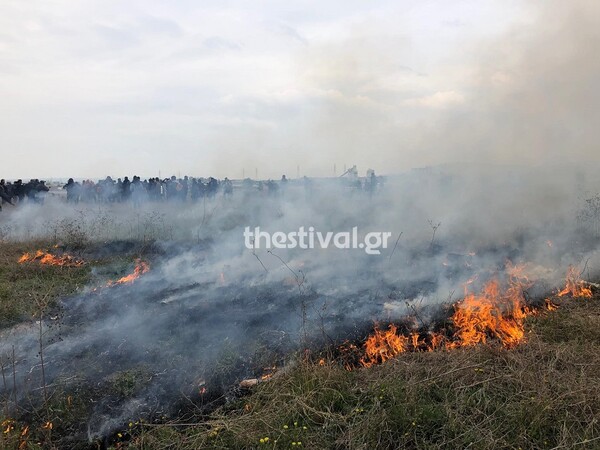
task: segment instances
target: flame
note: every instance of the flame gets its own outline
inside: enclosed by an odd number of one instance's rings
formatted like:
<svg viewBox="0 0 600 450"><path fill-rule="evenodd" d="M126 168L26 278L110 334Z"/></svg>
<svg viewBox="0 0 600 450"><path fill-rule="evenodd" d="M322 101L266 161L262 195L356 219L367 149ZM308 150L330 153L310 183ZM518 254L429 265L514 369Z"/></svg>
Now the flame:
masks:
<svg viewBox="0 0 600 450"><path fill-rule="evenodd" d="M366 340L363 346L363 355L359 361L362 366L367 367L384 362L404 352L426 350L431 351L441 348L451 349L466 347L488 342L489 339L498 339L505 348L512 348L522 342L525 336L523 320L534 311L526 306L524 290L533 285L524 273L524 265L516 266L507 261L506 268L506 288L503 289L501 283L496 279L487 282L478 294L468 292L469 286L475 282L475 277L465 282L465 296L462 301L455 304L451 321L454 331L451 338L447 338L444 334L431 332L425 336L415 332L404 335L398 333L398 328L392 323L387 330L380 330L377 325L374 331Z"/></svg>
<svg viewBox="0 0 600 450"><path fill-rule="evenodd" d="M374 333L367 338L364 345L364 354L360 361L364 367L370 367L376 364L382 363L396 356L401 353L406 352L408 348L409 338L405 336L397 334L397 328L394 324L390 324L387 331L383 331L376 327Z"/></svg>
<svg viewBox="0 0 600 450"><path fill-rule="evenodd" d="M265 367L263 370L264 373L263 374L260 378L261 381L266 381L272 378L274 374L277 370L277 367L275 366L271 366L273 367Z"/></svg>
<svg viewBox="0 0 600 450"><path fill-rule="evenodd" d="M3 434L9 434L15 427L15 421L11 419L7 419L2 422L0 426L3 430Z"/></svg>
<svg viewBox="0 0 600 450"><path fill-rule="evenodd" d="M506 272L508 279L508 287L503 291L498 280L492 280L486 283L479 294L468 293L463 300L454 306L454 313L451 320L456 330L454 334L454 342L447 344L450 348L470 346L486 342L491 337L499 339L504 347L511 348L520 343L524 337L523 319L530 314L530 310L525 305L524 291L532 284L524 273L524 265L517 266L507 261Z"/></svg>
<svg viewBox="0 0 600 450"><path fill-rule="evenodd" d="M413 349L417 350L419 347L419 337L420 337L418 333L411 333L410 336L410 341L412 345Z"/></svg>
<svg viewBox="0 0 600 450"><path fill-rule="evenodd" d="M571 295L573 297L581 297L588 298L592 297L592 292L590 287L586 285L586 282L581 279L580 274L574 266L569 266L566 277L566 285L564 289L560 291L557 295L560 297L567 295Z"/></svg>
<svg viewBox="0 0 600 450"><path fill-rule="evenodd" d="M146 273L151 269L148 263L137 258L136 263L134 270L131 274L125 276L115 281L109 281L106 286L112 286L122 284L131 284L142 275Z"/></svg>
<svg viewBox="0 0 600 450"><path fill-rule="evenodd" d="M429 351L433 351L440 348L445 345L446 339L442 334L438 333L431 333L429 336L429 343L427 346L427 350Z"/></svg>
<svg viewBox="0 0 600 450"><path fill-rule="evenodd" d="M549 311L553 311L558 309L558 305L554 304L551 299L547 298L544 300L545 304L545 308Z"/></svg>
<svg viewBox="0 0 600 450"><path fill-rule="evenodd" d="M413 332L399 333L396 325L390 324L387 330L380 329L378 324L366 340L361 348L349 343L340 348L350 353L360 351L362 355L358 362L360 366L368 367L382 363L404 352L431 351L442 349L448 350L486 343L491 340L498 340L504 348L513 348L525 340L524 319L543 310L554 311L559 307L549 298L544 299L543 306L535 307L527 306L524 292L533 284L525 273L526 265L514 265L508 260L505 269L505 275L502 282L497 278L487 282L479 293L468 292L478 277L473 277L464 283L465 294L463 299L453 305L453 313L450 319L452 332ZM566 278L566 287L556 295L560 297L567 295L574 297L592 297L591 285L580 278L580 273L573 267L569 267ZM352 370L352 364L345 363L346 370Z"/></svg>
<svg viewBox="0 0 600 450"><path fill-rule="evenodd" d="M513 347L523 339L524 334L522 320L526 316L518 299L502 293L498 281L494 280L487 283L480 294L470 294L461 302L456 304L454 313L452 317L452 321L456 330L454 334L455 341L449 344L451 348L456 347L472 346L481 343L486 343L489 337L497 337L505 347Z"/></svg>
<svg viewBox="0 0 600 450"><path fill-rule="evenodd" d="M85 265L85 261L67 254L64 254L60 256L55 256L42 250L38 250L34 253L25 253L19 258L18 263L21 264L28 262L32 262L36 261L44 265L49 265L71 267L77 267Z"/></svg>

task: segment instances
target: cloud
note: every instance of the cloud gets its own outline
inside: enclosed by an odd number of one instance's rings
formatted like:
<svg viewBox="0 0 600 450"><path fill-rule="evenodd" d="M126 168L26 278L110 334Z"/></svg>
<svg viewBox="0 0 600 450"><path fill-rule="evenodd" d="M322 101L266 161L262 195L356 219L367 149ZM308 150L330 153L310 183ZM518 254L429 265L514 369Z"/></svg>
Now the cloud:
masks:
<svg viewBox="0 0 600 450"><path fill-rule="evenodd" d="M413 106L436 109L443 109L462 104L465 102L465 97L460 93L451 89L450 91L444 91L421 97L408 99L402 103L406 106Z"/></svg>
<svg viewBox="0 0 600 450"><path fill-rule="evenodd" d="M143 175L164 164L163 172L178 171L182 165L204 168L197 175L226 176L241 172L248 161L274 176L302 162L308 175L329 175L332 165L355 164L392 173L418 166L465 161L501 162L514 160L533 165L544 159L559 163L569 148L569 161L595 160L597 90L592 88L600 72L592 55L598 47L597 6L589 0L543 3L457 2L450 7L444 2L421 3L384 1L376 4L334 2L315 15L301 3L253 5L237 1L165 4L152 2L129 4L86 0L76 8L7 1L0 6L0 94L4 100L0 106L0 145L16 155L4 177L69 176L103 177L115 166L104 166L102 161L122 159L122 170ZM141 148L156 160L122 157ZM167 147L171 158L161 156Z"/></svg>
<svg viewBox="0 0 600 450"><path fill-rule="evenodd" d="M305 45L308 45L308 41L298 31L298 30L289 25L285 23L280 22L276 22L268 25L269 29L278 34L289 37Z"/></svg>
<svg viewBox="0 0 600 450"><path fill-rule="evenodd" d="M203 42L203 47L212 50L232 50L237 51L241 49L241 45L218 36L212 36L207 38Z"/></svg>

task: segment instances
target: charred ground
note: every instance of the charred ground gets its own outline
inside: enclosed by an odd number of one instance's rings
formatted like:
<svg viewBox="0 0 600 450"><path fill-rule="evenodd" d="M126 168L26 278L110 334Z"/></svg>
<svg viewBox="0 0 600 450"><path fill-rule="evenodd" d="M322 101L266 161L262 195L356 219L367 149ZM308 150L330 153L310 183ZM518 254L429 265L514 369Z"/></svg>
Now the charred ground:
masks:
<svg viewBox="0 0 600 450"><path fill-rule="evenodd" d="M211 448L302 447L317 448L448 448L553 448L597 443L597 307L598 253L597 216L586 222L576 217L581 206L569 196L557 202L532 188L528 198L518 198L528 209L515 206L517 192L509 190L503 204L468 205L474 216L457 205L444 203L443 195L461 205L463 189L447 194L445 185L415 201L409 184L373 197L346 197L343 189L322 187L317 197L306 197L301 189L288 191L285 197L216 199L209 207L183 208L179 205L150 204L132 212L121 205L98 205L93 209L78 210L53 201L41 207L26 205L3 218L2 268L2 307L7 311L1 332L4 445L57 448L139 447ZM243 246L242 230L247 224L290 230L309 223L324 229L345 230L354 223L366 230L392 230L400 243L379 256L341 250L254 251ZM388 339L400 347L365 360L366 346L376 330L388 330L395 327ZM576 269L573 285L592 290L592 298L559 297L568 267ZM477 314L478 304L491 308L493 319L511 327L492 330ZM476 307L462 311L473 327L460 328L455 315L466 297ZM428 211L441 211L442 229L429 219ZM548 311L547 297L559 309ZM537 397L532 391L547 386Z"/></svg>
<svg viewBox="0 0 600 450"><path fill-rule="evenodd" d="M130 271L140 257L150 262L171 252L173 248L117 242L99 252L93 245L78 251L41 242L2 245L4 287L13 284L12 294L2 297L4 304L21 306L15 322L34 324L41 311L57 323L56 339L67 339L71 331L104 316L126 315L142 305L151 318L174 301L179 309L181 331L210 318L241 316L235 327L253 327L259 337L242 349L234 342L219 348L210 360L211 371L207 372L196 356L189 359L177 354L182 338L190 346L203 338L200 324L198 334L173 336L174 330L156 329L156 342L168 347L171 339L178 343L170 352L162 349L156 362L150 354L132 355L124 340L122 350L108 352L103 340L91 341L80 351L57 355L60 360L47 363L48 393L46 399L40 385L19 402L18 415L4 413L3 445L9 448L25 444L32 448L93 448L108 446L119 448L398 448L572 448L594 448L599 435L600 349L600 298L596 290L592 298L551 297L558 310L541 312L525 319L526 340L514 349L505 349L493 341L486 345L463 349L408 352L384 364L360 369L359 356L347 348L358 349L373 327L366 322L349 327L344 316L336 318L345 334L334 333L344 344L332 340L330 346L304 341L304 351L282 331L261 329L261 324L277 321L277 311L249 316L247 312L274 302L282 290L257 286L239 291L212 283L224 302L198 306L197 298L207 287L200 283L176 287L154 285L140 297L133 285L119 286L118 298L128 298L127 304L111 302L115 295L111 288L88 289ZM16 263L21 254L42 247L57 253L70 252L96 264L73 268ZM450 324L451 304L422 311L441 333ZM272 364L282 368L250 390L237 387L241 378L261 375ZM311 300L311 294L299 295L294 284L286 287L288 304L279 304L286 312L299 302ZM100 428L113 414L120 418L103 431L103 438L93 437L94 420ZM4 383L11 384L11 363L4 361ZM414 330L414 323L395 321L400 332ZM76 368L73 373L52 373L52 366ZM335 330L336 316L330 318L324 329ZM37 280L24 290L21 279ZM157 373L155 368L160 362L165 372ZM131 401L130 416L122 416ZM546 286L537 286L537 293L548 290ZM181 365L189 376L181 378ZM207 244L193 244L206 250ZM165 376L173 383L161 382Z"/></svg>

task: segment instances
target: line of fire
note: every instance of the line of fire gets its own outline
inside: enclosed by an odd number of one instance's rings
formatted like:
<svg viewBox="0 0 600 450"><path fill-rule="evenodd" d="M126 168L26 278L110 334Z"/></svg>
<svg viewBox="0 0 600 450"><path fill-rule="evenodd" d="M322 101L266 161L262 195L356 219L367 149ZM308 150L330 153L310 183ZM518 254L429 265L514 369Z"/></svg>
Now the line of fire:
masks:
<svg viewBox="0 0 600 450"><path fill-rule="evenodd" d="M571 248L570 264L562 265L560 234L545 232L535 239L536 249L524 251L522 241L474 247L471 242L468 251L449 251L461 237L441 234L443 223L426 219L421 241L411 244L401 230L379 254L368 254L356 248L248 248L244 219L235 227L226 224L241 211L255 208L288 226L286 214L317 206L306 194L307 181L289 180L278 196L259 197L239 184L232 195L209 199L209 207L192 205L193 222L171 222L179 229L167 229L155 211L163 210L172 215L184 211L186 202L146 203L129 224L117 223L131 207L125 204L107 205L85 217L59 195L42 204L25 202L3 217L17 222L30 213L53 215L63 224L66 210L81 218L75 227L51 231L53 239L39 235L34 242L56 242L38 248L28 245L11 262L32 277L71 278L86 272L86 281L71 294L46 303L40 301L29 324L23 323L2 330L2 359L6 408L18 419L17 407L25 401L39 404L51 392L72 392L97 379L102 391L115 383L133 383L129 395L116 394L95 404L86 420L86 438L94 442L128 442L132 435L126 424L155 423L212 412L270 383L276 383L297 366L339 367L348 372L370 371L413 353L456 353L484 347L512 353L529 344L530 319L555 315L566 302L592 302L599 287L589 261L593 254ZM312 181L311 193L346 196L357 211L387 204L393 179L381 180L382 186L372 195L356 195L351 178L341 177L334 191L330 182ZM97 238L92 234L99 220L106 221L110 214L116 229L141 234L118 239ZM192 240L175 236L195 222ZM5 423L7 436L18 432L17 419ZM373 222L373 215L361 215L362 225ZM578 214L576 222L580 228L588 223ZM153 223L141 223L142 210ZM441 186L446 186L448 178L440 178ZM26 433L19 442L29 442ZM50 419L41 425L52 427Z"/></svg>
<svg viewBox="0 0 600 450"><path fill-rule="evenodd" d="M0 412L0 449L33 450L281 450L600 449L600 0L402 0L305 2L52 0L40 1L0 0Z"/></svg>

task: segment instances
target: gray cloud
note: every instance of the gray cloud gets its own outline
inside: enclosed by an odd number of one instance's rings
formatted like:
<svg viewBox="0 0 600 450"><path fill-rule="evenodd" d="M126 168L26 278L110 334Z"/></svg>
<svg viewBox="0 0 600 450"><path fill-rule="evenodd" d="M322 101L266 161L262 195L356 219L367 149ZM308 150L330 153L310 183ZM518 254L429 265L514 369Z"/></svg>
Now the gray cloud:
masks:
<svg viewBox="0 0 600 450"><path fill-rule="evenodd" d="M565 3L491 2L474 7L468 2L422 4L385 2L375 5L333 2L317 14L308 12L308 4L249 6L240 2L161 5L157 3L110 4L89 0L76 8L5 2L0 15L0 93L3 99L0 145L17 155L5 177L50 176L102 176L115 168L98 162L121 160L121 171L154 174L158 165L166 172L197 166L218 176L234 175L260 164L265 176L277 176L302 164L307 175L329 175L334 164L396 172L423 165L462 162L534 164L596 161L598 94L593 87L600 71L593 56L598 47L597 6L588 0ZM156 158L122 158L140 151ZM44 165L32 163L31 154L37 155Z"/></svg>

